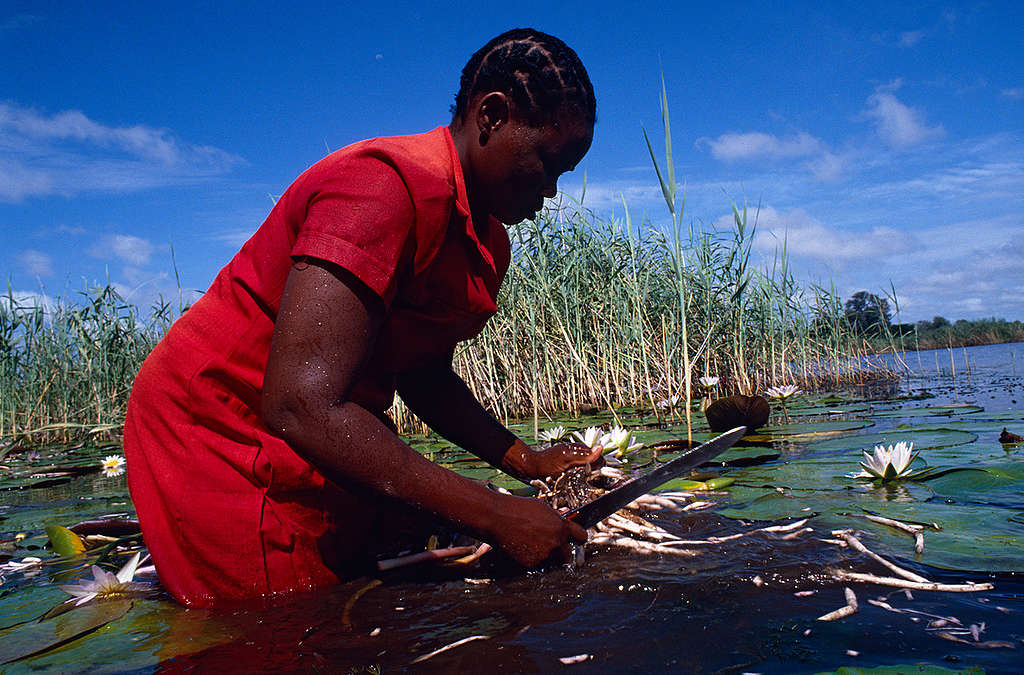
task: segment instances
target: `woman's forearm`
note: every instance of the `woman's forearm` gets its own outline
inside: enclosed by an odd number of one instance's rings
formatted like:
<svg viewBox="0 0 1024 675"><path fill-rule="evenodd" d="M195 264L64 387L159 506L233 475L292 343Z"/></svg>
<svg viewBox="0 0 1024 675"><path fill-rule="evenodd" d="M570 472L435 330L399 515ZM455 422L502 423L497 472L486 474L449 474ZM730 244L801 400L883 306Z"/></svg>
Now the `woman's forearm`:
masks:
<svg viewBox="0 0 1024 675"><path fill-rule="evenodd" d="M387 497L432 514L453 524L460 530L482 539L489 539L498 524L502 496L473 481L429 461L407 445L376 417L357 404L349 402L317 412L309 409L276 412L272 430L329 479L349 490Z"/></svg>
<svg viewBox="0 0 1024 675"><path fill-rule="evenodd" d="M473 453L497 467L507 471L513 468L504 461L508 450L518 441L517 437L489 413L479 402L465 383L452 369L446 360L431 366L400 375L398 382L398 393L411 410L432 429L448 440ZM520 440L522 447L528 449Z"/></svg>

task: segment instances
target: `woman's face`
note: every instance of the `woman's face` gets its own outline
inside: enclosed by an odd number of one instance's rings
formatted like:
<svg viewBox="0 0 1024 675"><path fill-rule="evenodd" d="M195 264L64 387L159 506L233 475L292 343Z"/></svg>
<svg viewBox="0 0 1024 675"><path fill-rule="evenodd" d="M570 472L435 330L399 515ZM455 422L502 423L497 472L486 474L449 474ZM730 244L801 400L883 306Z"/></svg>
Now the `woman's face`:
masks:
<svg viewBox="0 0 1024 675"><path fill-rule="evenodd" d="M581 116L562 110L556 117L556 122L537 127L532 127L513 116L488 134L485 142L478 146L472 165L472 176L468 177L471 207L474 212L486 211L505 224L513 224L532 217L542 208L544 198L554 197L557 191L557 180L561 174L574 168L588 151L592 141L593 127Z"/></svg>

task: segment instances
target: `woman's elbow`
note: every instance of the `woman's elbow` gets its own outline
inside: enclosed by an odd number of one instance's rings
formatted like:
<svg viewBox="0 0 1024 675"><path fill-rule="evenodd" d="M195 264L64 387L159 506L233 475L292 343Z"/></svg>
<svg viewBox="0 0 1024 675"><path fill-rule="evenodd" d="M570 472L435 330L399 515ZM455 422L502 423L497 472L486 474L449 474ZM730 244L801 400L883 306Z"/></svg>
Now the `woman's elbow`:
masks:
<svg viewBox="0 0 1024 675"><path fill-rule="evenodd" d="M288 442L298 441L313 429L323 429L328 422L333 406L332 399L318 392L314 388L269 386L264 388L262 403L262 415L264 423L270 432Z"/></svg>

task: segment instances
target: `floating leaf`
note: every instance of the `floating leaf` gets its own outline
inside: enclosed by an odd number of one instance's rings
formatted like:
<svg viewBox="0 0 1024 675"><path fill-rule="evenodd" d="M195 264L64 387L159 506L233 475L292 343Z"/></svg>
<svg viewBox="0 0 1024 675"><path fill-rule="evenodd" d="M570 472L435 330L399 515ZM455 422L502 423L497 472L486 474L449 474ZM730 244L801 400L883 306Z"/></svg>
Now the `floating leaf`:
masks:
<svg viewBox="0 0 1024 675"><path fill-rule="evenodd" d="M8 663L51 650L92 632L125 615L133 605L129 600L119 600L85 605L63 613L50 620L22 624L0 635L0 663Z"/></svg>
<svg viewBox="0 0 1024 675"><path fill-rule="evenodd" d="M947 416L978 413L984 411L984 407L973 405L951 405L947 406L936 406L913 408L886 410L877 410L872 413L872 417L908 417L931 416Z"/></svg>
<svg viewBox="0 0 1024 675"><path fill-rule="evenodd" d="M832 421L798 423L780 426L772 426L759 429L758 433L749 435L744 437L744 442L753 443L777 441L781 440L794 441L809 441L836 436L871 426L872 422L865 420L836 420Z"/></svg>
<svg viewBox="0 0 1024 675"><path fill-rule="evenodd" d="M688 492L697 491L720 490L733 484L734 479L730 477L716 477L702 481L683 479L674 479L660 486L657 490L658 492L675 491L684 491Z"/></svg>
<svg viewBox="0 0 1024 675"><path fill-rule="evenodd" d="M86 550L84 543L80 537L70 530L62 526L51 525L45 527L45 531L51 543L53 549L59 556L66 557L74 556L82 553Z"/></svg>

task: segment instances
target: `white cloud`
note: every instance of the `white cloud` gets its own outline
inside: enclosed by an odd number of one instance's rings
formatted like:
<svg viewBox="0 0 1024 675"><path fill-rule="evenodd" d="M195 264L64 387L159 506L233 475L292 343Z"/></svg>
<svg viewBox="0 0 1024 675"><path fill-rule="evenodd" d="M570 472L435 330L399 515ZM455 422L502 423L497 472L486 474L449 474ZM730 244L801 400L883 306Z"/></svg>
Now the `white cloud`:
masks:
<svg viewBox="0 0 1024 675"><path fill-rule="evenodd" d="M26 274L35 277L45 277L52 276L53 272L52 261L51 257L39 251L31 249L27 249L18 256L19 261L23 267Z"/></svg>
<svg viewBox="0 0 1024 675"><path fill-rule="evenodd" d="M847 162L847 158L836 154L829 151L825 151L818 157L808 161L807 165L818 180L825 181L833 181L839 178L846 166Z"/></svg>
<svg viewBox="0 0 1024 675"><path fill-rule="evenodd" d="M66 195L88 191L129 191L158 186L190 182L201 178L225 173L242 161L238 156L210 146L188 144L177 139L168 131L140 125L129 127L109 127L91 119L79 111L64 111L49 116L31 109L0 103L0 201L16 202L28 197L56 194Z"/></svg>
<svg viewBox="0 0 1024 675"><path fill-rule="evenodd" d="M720 160L729 161L760 158L779 159L814 155L823 151L824 143L804 131L788 139L781 139L773 135L760 132L750 132L748 133L729 133L721 135L715 139L703 137L696 141L696 147L706 146L710 149L712 156Z"/></svg>
<svg viewBox="0 0 1024 675"><path fill-rule="evenodd" d="M919 111L900 102L892 92L899 88L901 82L898 80L888 85L880 86L867 100L869 107L865 112L866 116L875 119L878 135L888 144L894 147L903 148L918 144L931 139L943 136L946 132L941 125L929 126L925 123L923 116Z"/></svg>
<svg viewBox="0 0 1024 675"><path fill-rule="evenodd" d="M136 236L119 234L105 236L94 246L90 249L90 253L96 257L106 259L116 258L130 265L138 266L147 264L154 249L153 245L147 240Z"/></svg>
<svg viewBox="0 0 1024 675"><path fill-rule="evenodd" d="M1024 99L1024 87L1016 87L1014 88L1008 88L1002 89L1000 93L1004 97L1013 100L1019 100Z"/></svg>
<svg viewBox="0 0 1024 675"><path fill-rule="evenodd" d="M51 313L56 308L56 304L54 300L43 293L31 291L12 291L14 290L0 294L0 306L4 311L29 310L36 308L40 308L47 313Z"/></svg>
<svg viewBox="0 0 1024 675"><path fill-rule="evenodd" d="M779 211L767 205L757 213L757 232L753 247L762 253L771 255L785 244L787 255L829 265L845 266L854 262L878 261L911 250L915 244L914 237L905 232L886 226L876 226L866 231L855 231L850 229L828 226L801 208L796 208L789 211ZM725 215L715 221L717 225L728 226L732 221L732 215Z"/></svg>
<svg viewBox="0 0 1024 675"><path fill-rule="evenodd" d="M925 35L925 31L922 29L903 32L899 34L898 41L899 46L904 47L912 47L919 43Z"/></svg>

